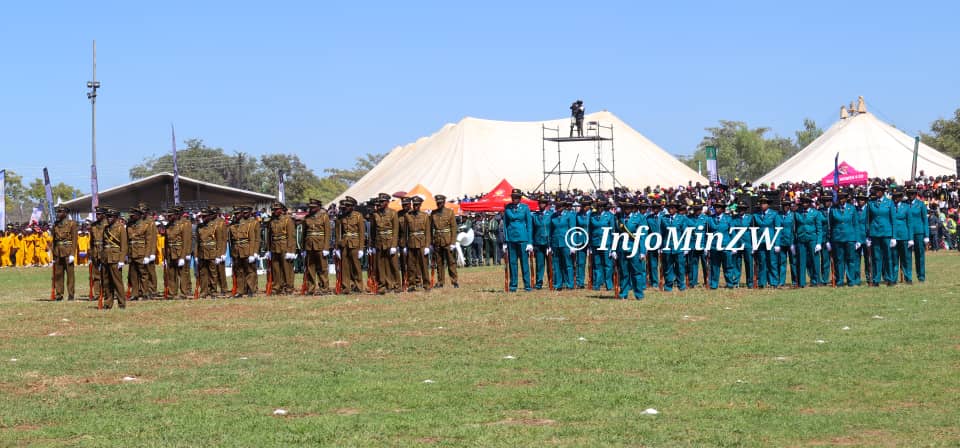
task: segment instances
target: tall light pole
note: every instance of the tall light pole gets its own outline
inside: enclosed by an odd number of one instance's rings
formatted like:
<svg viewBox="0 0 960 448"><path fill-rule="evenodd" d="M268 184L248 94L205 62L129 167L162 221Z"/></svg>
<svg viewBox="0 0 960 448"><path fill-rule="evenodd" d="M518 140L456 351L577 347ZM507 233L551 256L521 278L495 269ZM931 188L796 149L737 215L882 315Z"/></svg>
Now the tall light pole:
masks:
<svg viewBox="0 0 960 448"><path fill-rule="evenodd" d="M93 69L92 80L87 82L87 88L91 90L87 92L87 96L91 103L92 111L91 136L92 163L91 168L91 212L96 220L96 208L98 205L98 185L96 163L96 103L97 91L100 86L100 82L96 80L96 45L94 39L93 44Z"/></svg>

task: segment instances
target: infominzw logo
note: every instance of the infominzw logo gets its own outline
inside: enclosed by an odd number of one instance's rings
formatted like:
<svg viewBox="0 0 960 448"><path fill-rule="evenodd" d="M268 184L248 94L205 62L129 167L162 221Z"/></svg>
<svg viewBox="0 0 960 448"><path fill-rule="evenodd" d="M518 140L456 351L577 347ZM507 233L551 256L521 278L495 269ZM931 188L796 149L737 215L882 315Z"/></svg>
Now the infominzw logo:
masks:
<svg viewBox="0 0 960 448"><path fill-rule="evenodd" d="M598 250L615 250L626 253L631 257L635 256L643 246L645 252L660 251L686 252L691 251L726 251L735 252L747 249L762 250L773 250L782 228L730 227L729 233L711 232L703 232L702 226L696 229L689 227L680 232L675 228L666 228L666 234L649 232L650 228L644 225L639 227L635 233L614 232L611 228L604 228ZM572 227L565 233L565 244L571 251L578 251L586 248L589 244L589 233L583 227Z"/></svg>

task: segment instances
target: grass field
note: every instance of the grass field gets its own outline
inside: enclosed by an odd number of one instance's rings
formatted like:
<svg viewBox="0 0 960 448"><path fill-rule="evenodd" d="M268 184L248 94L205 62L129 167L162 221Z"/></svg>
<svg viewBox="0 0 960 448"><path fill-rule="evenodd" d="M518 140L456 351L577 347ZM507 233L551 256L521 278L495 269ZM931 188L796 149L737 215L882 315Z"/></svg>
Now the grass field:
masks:
<svg viewBox="0 0 960 448"><path fill-rule="evenodd" d="M609 300L611 294L538 292L504 295L501 269L483 268L462 271L461 289L399 295L129 303L128 309L100 312L89 302L49 302L49 269L3 269L0 281L0 446L533 446L960 446L960 305L960 257L953 253L928 256L928 281L923 285L867 288L662 293L649 291L644 301ZM87 293L85 270L77 278L80 295ZM278 407L289 411L283 418L272 415Z"/></svg>

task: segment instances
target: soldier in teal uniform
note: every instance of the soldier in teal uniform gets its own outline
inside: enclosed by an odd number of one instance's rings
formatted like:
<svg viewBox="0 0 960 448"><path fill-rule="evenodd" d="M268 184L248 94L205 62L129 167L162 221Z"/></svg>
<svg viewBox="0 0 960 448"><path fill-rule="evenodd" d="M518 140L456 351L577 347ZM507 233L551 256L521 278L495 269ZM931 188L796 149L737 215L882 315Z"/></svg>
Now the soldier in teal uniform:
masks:
<svg viewBox="0 0 960 448"><path fill-rule="evenodd" d="M798 271L796 245L796 218L799 212L799 204L797 199L793 201L785 199L782 203L781 212L779 217L781 229L779 240L780 249L779 256L779 286L783 287L787 282L787 268L789 265L789 272L790 286L798 287Z"/></svg>
<svg viewBox="0 0 960 448"><path fill-rule="evenodd" d="M574 270L575 278L575 288L582 289L585 287L585 276L589 274L586 271L586 261L589 254L589 249L583 247L572 254L575 260ZM590 218L592 214L593 199L588 196L584 196L579 202L580 208L575 214L575 225L589 233L590 223Z"/></svg>
<svg viewBox="0 0 960 448"><path fill-rule="evenodd" d="M705 253L704 248L695 246L691 242L691 249L687 257L687 272L688 284L690 288L698 287L701 264L706 276L709 268L708 262L704 255ZM689 207L688 220L693 229L692 236L694 243L699 239L705 246L708 223L708 217L702 214L703 204L699 200L694 202L693 206Z"/></svg>
<svg viewBox="0 0 960 448"><path fill-rule="evenodd" d="M644 265L646 260L646 249L645 245L646 233L644 228L646 224L646 217L636 209L637 204L632 199L628 198L620 202L624 214L619 231L629 234L630 238L626 244L620 248L618 259L620 276L619 281L619 298L627 299L631 290L636 300L643 300L646 281L646 269Z"/></svg>
<svg viewBox="0 0 960 448"><path fill-rule="evenodd" d="M733 225L733 220L726 212L726 204L722 202L718 202L713 205L716 213L708 222L708 231L715 235L709 248L710 258L710 289L717 289L720 282L721 275L723 275L727 288L733 288L733 270L731 264L731 253L725 249L730 241L730 229Z"/></svg>
<svg viewBox="0 0 960 448"><path fill-rule="evenodd" d="M819 285L823 286L831 284L831 255L827 249L826 244L829 240L830 233L828 216L829 210L832 206L832 193L826 194L821 190L819 196L822 200L816 208L820 222L821 231L819 243L822 249L815 254L815 259L818 265L820 281Z"/></svg>
<svg viewBox="0 0 960 448"><path fill-rule="evenodd" d="M917 190L913 188L908 188L907 194L909 198L910 212L911 217L910 221L913 244L912 248L917 280L921 282L925 282L925 256L926 246L929 242L930 231L928 220L928 209L926 205L917 195Z"/></svg>
<svg viewBox="0 0 960 448"><path fill-rule="evenodd" d="M612 246L615 215L608 209L604 209L607 204L597 201L595 211L591 213L589 223L590 245L592 260L593 289L598 291L603 284L609 292L613 290L613 263L615 263L616 251L609 251L601 247L604 231L608 232L608 247Z"/></svg>
<svg viewBox="0 0 960 448"><path fill-rule="evenodd" d="M661 217L661 232L663 236L662 254L664 266L664 291L671 291L675 285L681 291L686 290L685 277L685 265L684 248L675 246L674 238L681 239L686 226L686 217L677 213L679 204L672 202L667 205L667 213ZM681 246L684 241L680 241Z"/></svg>
<svg viewBox="0 0 960 448"><path fill-rule="evenodd" d="M908 284L912 284L912 260L914 240L913 240L911 207L908 198L904 196L902 192L898 190L893 192L893 200L895 205L894 216L894 220L893 237L896 241L896 246L891 250L892 276L895 283L899 278L899 274L902 269L904 281Z"/></svg>
<svg viewBox="0 0 960 448"><path fill-rule="evenodd" d="M553 284L555 290L574 289L573 272L574 259L565 239L569 229L575 226L574 214L569 208L570 202L566 200L556 200L555 209L550 216L550 223L549 227L551 232L550 242L554 275Z"/></svg>
<svg viewBox="0 0 960 448"><path fill-rule="evenodd" d="M549 209L549 198L545 195L541 195L538 200L538 211L532 213L533 231L533 248L535 256L535 282L534 286L537 290L542 289L545 269L545 265L548 254L552 252L550 245L550 218L552 213Z"/></svg>
<svg viewBox="0 0 960 448"><path fill-rule="evenodd" d="M767 234L773 243L771 247L754 247L756 253L757 287L762 288L768 286L775 288L783 284L786 272L782 270L782 261L785 257L783 250L785 244L788 253L793 237L793 229L783 229L775 240L776 228L781 226L781 218L777 212L769 208L769 199L761 196L758 200L761 209L753 217L753 224L758 228L758 235ZM792 214L790 223L792 226Z"/></svg>
<svg viewBox="0 0 960 448"><path fill-rule="evenodd" d="M855 207L848 203L847 193L841 191L838 196L838 203L829 209L830 229L830 241L827 242L829 251L833 258L833 262L836 269L836 286L854 286L856 281L855 274L857 267L856 259L860 256L856 250L857 235L856 231L857 225L857 212Z"/></svg>
<svg viewBox="0 0 960 448"><path fill-rule="evenodd" d="M811 207L812 201L806 197L800 200L802 211L795 215L796 225L796 233L795 242L797 257L797 276L799 288L804 288L806 281L806 271L809 270L811 286L820 285L819 270L819 265L815 263L813 255L821 251L822 247L820 243L822 230L821 225L820 214Z"/></svg>
<svg viewBox="0 0 960 448"><path fill-rule="evenodd" d="M639 210L644 214L649 228L648 233L650 235L656 234L661 235L661 220L660 205L655 201L648 203L644 202L639 206ZM660 263L662 253L660 248L655 248L653 251L648 253L647 261L648 273L648 283L654 288L660 288L661 280L660 272L662 268Z"/></svg>
<svg viewBox="0 0 960 448"><path fill-rule="evenodd" d="M896 240L892 239L894 220L894 207L892 201L884 195L885 187L877 185L872 188L874 197L867 206L868 234L868 244L872 249L872 270L873 274L872 285L877 288L882 278L889 286L893 286L894 281L892 269L891 250L896 244Z"/></svg>
<svg viewBox="0 0 960 448"><path fill-rule="evenodd" d="M856 235L857 241L855 246L858 253L856 258L855 275L855 285L859 286L861 283L861 273L862 271L868 285L872 280L871 269L872 265L870 256L871 252L868 246L867 228L868 224L867 208L868 196L862 193L856 193L857 204L856 213L857 217L856 224Z"/></svg>
<svg viewBox="0 0 960 448"><path fill-rule="evenodd" d="M508 253L509 271L509 292L516 292L518 285L517 272L517 261L519 260L523 278L524 288L527 292L531 290L529 270L529 255L533 250L532 240L533 218L528 206L521 202L522 194L521 189L513 189L511 195L511 202L505 206L503 214L503 223L505 239L504 250Z"/></svg>
<svg viewBox="0 0 960 448"><path fill-rule="evenodd" d="M757 272L757 283L754 282L754 275L756 267L756 249L753 245L751 234L749 229L756 226L754 218L754 214L750 213L749 206L746 202L741 202L737 204L736 213L733 222L733 227L743 227L747 229L740 239L743 248L734 255L735 259L743 259L735 261L737 268L738 277L742 266L746 282L747 288L755 288L756 284L760 282L759 272ZM739 277L735 280L739 283Z"/></svg>

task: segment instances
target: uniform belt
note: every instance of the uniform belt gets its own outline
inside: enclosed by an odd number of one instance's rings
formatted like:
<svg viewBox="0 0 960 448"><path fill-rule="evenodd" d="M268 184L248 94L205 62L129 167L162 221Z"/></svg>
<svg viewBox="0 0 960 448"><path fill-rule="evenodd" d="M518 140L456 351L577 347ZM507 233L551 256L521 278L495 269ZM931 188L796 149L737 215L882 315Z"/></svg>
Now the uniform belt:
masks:
<svg viewBox="0 0 960 448"><path fill-rule="evenodd" d="M93 244L94 247L103 247L103 242L101 241L94 241Z"/></svg>
<svg viewBox="0 0 960 448"><path fill-rule="evenodd" d="M143 240L131 240L127 243L131 246L141 246L145 245L145 241Z"/></svg>
<svg viewBox="0 0 960 448"><path fill-rule="evenodd" d="M74 242L70 241L57 241L56 244L58 246L72 246Z"/></svg>
<svg viewBox="0 0 960 448"><path fill-rule="evenodd" d="M282 241L287 239L287 236L285 235L280 235L276 236L271 236L271 240L274 241Z"/></svg>
<svg viewBox="0 0 960 448"><path fill-rule="evenodd" d="M104 246L107 248L118 248L119 250L120 246L118 245L108 244Z"/></svg>
<svg viewBox="0 0 960 448"><path fill-rule="evenodd" d="M393 233L393 231L391 230L386 230L382 231L378 231L378 234L381 235L392 235Z"/></svg>
<svg viewBox="0 0 960 448"><path fill-rule="evenodd" d="M249 239L247 238L239 238L241 239L236 239L235 242L239 244L240 243L248 243L249 241Z"/></svg>
<svg viewBox="0 0 960 448"><path fill-rule="evenodd" d="M170 242L166 245L173 247L181 247L183 246L183 242Z"/></svg>
<svg viewBox="0 0 960 448"><path fill-rule="evenodd" d="M308 231L307 233L306 231L306 236L325 236L325 233L320 231Z"/></svg>
<svg viewBox="0 0 960 448"><path fill-rule="evenodd" d="M202 245L203 246L207 247L212 246L216 246L217 242L215 241L211 241L209 242L203 242Z"/></svg>
<svg viewBox="0 0 960 448"><path fill-rule="evenodd" d="M425 232L423 231L416 231L414 232L410 232L410 235L416 236L425 235Z"/></svg>
<svg viewBox="0 0 960 448"><path fill-rule="evenodd" d="M441 229L439 230L435 230L434 233L450 233L450 229Z"/></svg>
<svg viewBox="0 0 960 448"><path fill-rule="evenodd" d="M351 236L359 236L359 233L357 232L348 232L344 233L344 236L350 237Z"/></svg>

